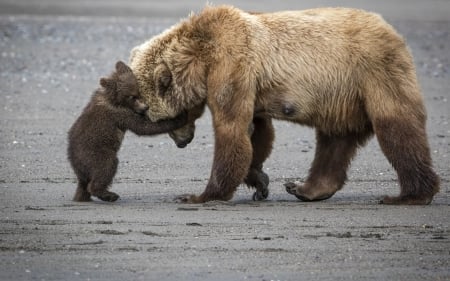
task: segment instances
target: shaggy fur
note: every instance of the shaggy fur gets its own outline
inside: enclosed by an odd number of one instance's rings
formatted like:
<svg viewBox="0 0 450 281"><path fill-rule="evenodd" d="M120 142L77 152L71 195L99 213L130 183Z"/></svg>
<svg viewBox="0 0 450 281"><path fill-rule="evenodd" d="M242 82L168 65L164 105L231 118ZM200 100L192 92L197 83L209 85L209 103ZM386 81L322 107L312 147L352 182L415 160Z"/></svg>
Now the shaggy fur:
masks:
<svg viewBox="0 0 450 281"><path fill-rule="evenodd" d="M74 197L74 201L91 201L91 194L104 201L116 201L120 196L107 190L116 172L118 163L117 154L126 130L130 130L138 135L152 135L167 132L181 127L186 124L186 118L182 116L177 119L153 123L145 116L148 106L143 103L140 96L136 79L129 67L122 62L117 62L116 71L109 77L100 79L101 88L96 90L83 112L70 129L68 136L69 140L68 155L69 160L78 179L78 186Z"/></svg>
<svg viewBox="0 0 450 281"><path fill-rule="evenodd" d="M274 137L271 118L286 120L315 128L317 132L316 154L308 177L304 185L286 184L287 191L305 201L326 199L343 187L350 162L358 147L364 145L374 133L377 137L383 152L398 174L401 191L399 197L385 197L381 202L389 204L428 204L439 190L439 179L433 170L425 129L426 113L416 76L413 60L402 37L378 15L355 9L329 8L272 13L250 14L229 6L208 7L132 50L130 64L136 76L145 102L150 106L149 117L154 121L175 116L182 111L196 109L206 104L212 113L215 136L214 160L210 179L203 194L180 197L183 201L196 203L212 200L228 200L242 181L258 189L254 199L264 199L267 195L268 176L262 171L262 164L270 154ZM184 146L193 138L193 119L188 126L170 133L176 143ZM248 130L253 122L253 134Z"/></svg>

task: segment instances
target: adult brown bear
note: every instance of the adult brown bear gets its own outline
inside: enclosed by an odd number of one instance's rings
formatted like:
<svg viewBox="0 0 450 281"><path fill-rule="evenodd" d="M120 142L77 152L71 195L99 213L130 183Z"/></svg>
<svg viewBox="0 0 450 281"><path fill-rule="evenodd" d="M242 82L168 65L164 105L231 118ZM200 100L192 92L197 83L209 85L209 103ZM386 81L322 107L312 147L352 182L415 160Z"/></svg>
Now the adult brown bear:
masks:
<svg viewBox="0 0 450 281"><path fill-rule="evenodd" d="M214 161L209 182L201 195L188 195L181 197L182 201L196 203L212 200L230 200L238 185L244 182L257 189L255 199L267 198L268 177L262 170L263 163L270 154L274 137L272 118L286 120L316 128L317 136L316 154L308 177L303 185L286 184L287 191L302 200L309 201L329 198L344 185L348 166L358 147L366 143L374 133L377 137L382 150L398 174L401 191L398 197L383 197L382 202L388 204L428 204L439 190L439 179L433 170L425 128L426 114L416 77L412 58L402 37L378 15L354 9L330 8L257 14L250 14L229 6L208 7L132 50L130 64L138 80L141 92L150 107L149 116L152 121L174 117L184 110L190 111L189 125L170 134L179 146L184 146L192 139L195 128L194 121L203 113L204 105L208 106L212 114L215 137Z"/></svg>

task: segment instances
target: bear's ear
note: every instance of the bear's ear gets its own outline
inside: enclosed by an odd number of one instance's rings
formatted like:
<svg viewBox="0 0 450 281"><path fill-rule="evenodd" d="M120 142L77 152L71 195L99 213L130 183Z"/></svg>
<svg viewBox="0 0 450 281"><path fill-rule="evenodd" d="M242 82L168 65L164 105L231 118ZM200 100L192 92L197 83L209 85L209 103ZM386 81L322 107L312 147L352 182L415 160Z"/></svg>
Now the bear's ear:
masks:
<svg viewBox="0 0 450 281"><path fill-rule="evenodd" d="M162 64L155 69L155 78L157 86L158 92L160 95L164 95L171 84L172 80L172 75L166 65Z"/></svg>
<svg viewBox="0 0 450 281"><path fill-rule="evenodd" d="M101 78L100 81L100 85L104 88L108 90L115 90L116 83L115 83L114 79L108 78Z"/></svg>
<svg viewBox="0 0 450 281"><path fill-rule="evenodd" d="M125 62L119 61L118 61L115 66L116 67L116 71L120 74L126 73L128 72L132 72L131 68L124 63Z"/></svg>
<svg viewBox="0 0 450 281"><path fill-rule="evenodd" d="M160 85L160 86L166 89L170 86L172 80L172 76L170 72L167 70L162 72L160 78L159 77Z"/></svg>

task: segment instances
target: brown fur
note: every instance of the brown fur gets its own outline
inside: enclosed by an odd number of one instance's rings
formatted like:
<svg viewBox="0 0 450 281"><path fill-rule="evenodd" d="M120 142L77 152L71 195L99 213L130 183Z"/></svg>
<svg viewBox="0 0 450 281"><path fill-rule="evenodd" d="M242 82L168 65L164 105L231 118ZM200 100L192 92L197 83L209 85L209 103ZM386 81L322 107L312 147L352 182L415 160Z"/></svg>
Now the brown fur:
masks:
<svg viewBox="0 0 450 281"><path fill-rule="evenodd" d="M231 199L237 186L244 181L250 186L257 188L256 200L267 197L268 176L262 171L262 164L270 154L274 137L271 118L280 119L317 128L317 151L308 177L304 185L286 184L286 190L304 201L327 199L344 185L348 166L357 149L375 133L384 153L398 173L401 191L400 197L385 197L382 202L397 204L428 204L439 190L439 177L433 172L425 128L426 114L412 59L404 40L378 15L354 9L330 8L272 13L250 14L229 6L209 7L132 50L130 62L137 77L143 96L150 107L149 116L153 121L176 116L180 111L202 108L205 103L212 113L215 136L214 161L209 182L203 194L182 197L183 201L196 203L215 199L226 200ZM195 120L190 119L189 126L171 133L172 138L185 146L193 137ZM252 134L247 133L252 122L254 129Z"/></svg>
<svg viewBox="0 0 450 281"><path fill-rule="evenodd" d="M167 132L183 126L186 122L184 116L174 120L160 121L154 124L144 115L149 108L141 100L136 79L130 68L119 61L116 65L116 71L110 77L99 80L102 87L95 92L83 112L70 129L69 136L68 157L78 179L78 186L74 197L74 201L91 201L91 194L104 201L116 201L120 196L107 190L116 172L118 163L117 154L126 130L130 130L138 135L152 135Z"/></svg>

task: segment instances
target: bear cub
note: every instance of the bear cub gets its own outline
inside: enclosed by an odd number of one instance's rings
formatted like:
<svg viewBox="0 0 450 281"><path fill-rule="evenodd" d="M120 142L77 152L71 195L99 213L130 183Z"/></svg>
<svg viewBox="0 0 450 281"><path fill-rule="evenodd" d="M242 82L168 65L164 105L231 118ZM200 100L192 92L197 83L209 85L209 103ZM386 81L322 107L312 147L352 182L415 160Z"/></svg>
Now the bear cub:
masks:
<svg viewBox="0 0 450 281"><path fill-rule="evenodd" d="M142 102L136 78L130 68L124 63L120 61L116 63L116 70L108 77L100 79L101 88L97 89L79 117L68 132L68 158L78 179L78 185L73 201L91 201L91 196L95 196L104 201L114 202L119 198L118 194L108 191L116 172L118 163L117 154L120 148L125 132L129 130L138 135L153 135L168 132L182 127L186 122L186 113L171 120L164 120L154 123L145 115L149 107Z"/></svg>

